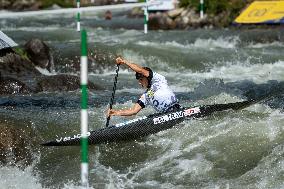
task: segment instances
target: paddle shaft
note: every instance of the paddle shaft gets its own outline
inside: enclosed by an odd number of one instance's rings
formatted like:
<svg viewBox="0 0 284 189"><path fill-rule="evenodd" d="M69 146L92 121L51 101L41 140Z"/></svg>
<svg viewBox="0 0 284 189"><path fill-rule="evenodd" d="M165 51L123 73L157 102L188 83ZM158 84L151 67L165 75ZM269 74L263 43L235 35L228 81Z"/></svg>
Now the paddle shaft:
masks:
<svg viewBox="0 0 284 189"><path fill-rule="evenodd" d="M121 65L117 64L116 74L114 80L113 90L111 99L110 103L109 108L112 109L112 106L114 102L114 98L116 89L117 79L118 78L119 66ZM110 117L110 116L107 117L106 126L107 128L109 125Z"/></svg>

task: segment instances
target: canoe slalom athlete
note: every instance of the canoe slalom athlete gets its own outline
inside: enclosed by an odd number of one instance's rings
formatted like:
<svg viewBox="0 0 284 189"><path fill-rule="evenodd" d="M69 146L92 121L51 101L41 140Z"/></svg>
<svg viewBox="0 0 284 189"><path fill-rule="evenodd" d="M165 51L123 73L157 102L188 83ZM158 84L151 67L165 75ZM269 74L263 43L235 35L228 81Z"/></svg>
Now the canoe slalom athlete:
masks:
<svg viewBox="0 0 284 189"><path fill-rule="evenodd" d="M178 100L173 92L168 85L165 77L158 73L154 72L148 67L142 67L136 64L122 58L122 57L116 58L116 64L125 65L135 72L136 72L135 76L141 86L146 90L139 99L132 107L128 109L122 110L108 109L108 116L127 116L136 115L137 113L148 105L152 106L157 112L161 112L165 113L166 112L180 109L181 107L179 104Z"/></svg>

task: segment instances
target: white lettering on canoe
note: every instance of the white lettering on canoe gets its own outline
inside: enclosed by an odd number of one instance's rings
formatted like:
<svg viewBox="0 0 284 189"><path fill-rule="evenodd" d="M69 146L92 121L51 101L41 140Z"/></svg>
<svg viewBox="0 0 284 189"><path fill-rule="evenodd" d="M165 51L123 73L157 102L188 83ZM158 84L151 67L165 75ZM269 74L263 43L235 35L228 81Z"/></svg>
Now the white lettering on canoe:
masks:
<svg viewBox="0 0 284 189"><path fill-rule="evenodd" d="M82 135L80 134L76 134L76 135L65 137L61 137L58 139L56 139L56 142L61 143L59 142L65 141L63 142L75 139L77 139L81 138ZM87 137L90 136L91 133L89 132L87 132Z"/></svg>
<svg viewBox="0 0 284 189"><path fill-rule="evenodd" d="M115 125L115 127L119 127L127 125L135 122L143 120L147 118L148 117L145 116L141 117L134 119L121 123Z"/></svg>
<svg viewBox="0 0 284 189"><path fill-rule="evenodd" d="M198 107L194 107L196 108L192 108L184 110L185 116L189 116L195 114L200 113L200 108Z"/></svg>
<svg viewBox="0 0 284 189"><path fill-rule="evenodd" d="M184 117L190 116L194 114L200 113L200 109L199 107L195 107L195 108L186 109L182 111L172 113L162 116L154 118L153 119L154 124L164 123L165 122L173 120Z"/></svg>

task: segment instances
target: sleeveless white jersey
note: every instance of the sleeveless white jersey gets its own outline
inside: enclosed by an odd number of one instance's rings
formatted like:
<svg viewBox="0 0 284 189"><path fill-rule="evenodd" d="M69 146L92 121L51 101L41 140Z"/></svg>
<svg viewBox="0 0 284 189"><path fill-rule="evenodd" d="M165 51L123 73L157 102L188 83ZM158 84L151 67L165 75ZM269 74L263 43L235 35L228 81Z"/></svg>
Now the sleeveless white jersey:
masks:
<svg viewBox="0 0 284 189"><path fill-rule="evenodd" d="M151 87L145 91L138 101L137 103L143 108L147 105L151 105L155 110L159 112L163 112L165 111L171 106L177 103L178 103L178 101L175 95L171 89L170 89L164 76L161 75L155 72L153 72L153 77L151 81Z"/></svg>

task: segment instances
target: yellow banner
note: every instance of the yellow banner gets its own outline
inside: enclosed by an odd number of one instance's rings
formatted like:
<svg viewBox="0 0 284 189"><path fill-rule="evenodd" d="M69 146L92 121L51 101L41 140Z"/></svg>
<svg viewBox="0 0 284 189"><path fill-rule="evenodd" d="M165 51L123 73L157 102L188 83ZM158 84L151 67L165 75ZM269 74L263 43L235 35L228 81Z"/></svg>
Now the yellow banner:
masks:
<svg viewBox="0 0 284 189"><path fill-rule="evenodd" d="M235 20L236 23L246 24L249 23L284 23L284 1L255 1L238 16Z"/></svg>

